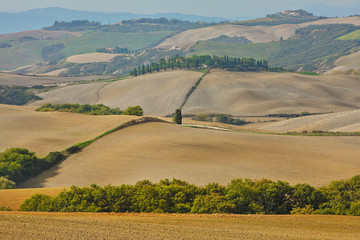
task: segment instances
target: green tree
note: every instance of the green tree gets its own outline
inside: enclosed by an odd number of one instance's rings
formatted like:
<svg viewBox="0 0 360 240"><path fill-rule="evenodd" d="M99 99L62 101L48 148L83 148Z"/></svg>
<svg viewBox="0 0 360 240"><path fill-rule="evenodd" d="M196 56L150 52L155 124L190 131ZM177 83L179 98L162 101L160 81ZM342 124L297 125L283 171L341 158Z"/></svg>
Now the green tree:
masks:
<svg viewBox="0 0 360 240"><path fill-rule="evenodd" d="M175 123L179 125L183 124L182 123L182 118L181 109L176 109L175 113L174 122Z"/></svg>
<svg viewBox="0 0 360 240"><path fill-rule="evenodd" d="M143 109L138 105L133 107L128 107L123 113L123 115L129 115L142 116L143 114Z"/></svg>

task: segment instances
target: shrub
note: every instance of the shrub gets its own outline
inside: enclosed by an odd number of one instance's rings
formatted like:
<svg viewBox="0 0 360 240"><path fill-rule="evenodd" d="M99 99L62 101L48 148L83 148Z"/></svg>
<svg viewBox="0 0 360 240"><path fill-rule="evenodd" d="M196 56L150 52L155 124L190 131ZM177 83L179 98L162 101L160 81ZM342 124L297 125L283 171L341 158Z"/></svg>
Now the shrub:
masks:
<svg viewBox="0 0 360 240"><path fill-rule="evenodd" d="M143 109L138 105L133 107L128 107L123 113L123 115L128 115L143 116Z"/></svg>
<svg viewBox="0 0 360 240"><path fill-rule="evenodd" d="M205 213L209 214L218 213L233 213L237 210L235 204L231 203L227 200L225 196L222 196L216 193L214 193L210 195L199 195L195 198L193 206L191 210L191 213Z"/></svg>
<svg viewBox="0 0 360 240"><path fill-rule="evenodd" d="M16 187L15 181L14 183L13 181L6 179L8 178L2 177L0 177L0 189L15 189Z"/></svg>
<svg viewBox="0 0 360 240"><path fill-rule="evenodd" d="M52 211L51 206L51 198L49 195L43 194L35 194L29 199L25 200L25 201L20 207L20 211Z"/></svg>
<svg viewBox="0 0 360 240"><path fill-rule="evenodd" d="M7 207L1 206L0 209L0 211L11 211L13 210L9 207Z"/></svg>

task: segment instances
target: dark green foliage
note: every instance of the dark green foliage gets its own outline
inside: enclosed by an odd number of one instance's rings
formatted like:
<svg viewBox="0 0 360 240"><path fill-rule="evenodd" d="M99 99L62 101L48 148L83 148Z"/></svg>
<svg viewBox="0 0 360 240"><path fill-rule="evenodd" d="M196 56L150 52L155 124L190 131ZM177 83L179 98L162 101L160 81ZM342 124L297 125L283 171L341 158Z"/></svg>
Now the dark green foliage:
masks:
<svg viewBox="0 0 360 240"><path fill-rule="evenodd" d="M3 177L16 183L17 184L37 175L43 171L51 167L60 161L64 159L64 157L61 153L57 152L51 152L48 156L44 158L40 158L36 157L34 153L26 149L22 148L10 148L4 152L0 153L0 177Z"/></svg>
<svg viewBox="0 0 360 240"><path fill-rule="evenodd" d="M18 86L12 86L14 87L8 86L0 86L0 103L2 104L17 105L23 105L27 103L32 100L39 100L42 99L34 94L35 93L30 92L28 87Z"/></svg>
<svg viewBox="0 0 360 240"><path fill-rule="evenodd" d="M155 184L147 180L141 181L134 185L109 186L101 187L94 185L81 188L73 186L69 190L65 190L55 197L50 197L46 195L38 194L25 201L20 210L25 211L85 212L149 212L172 213L226 213L249 214L307 214L320 213L325 214L360 215L360 174L347 181L335 181L328 186L317 189L305 184L290 186L288 182L264 180L255 181L248 179L235 179L226 187L215 183L209 184L204 187L199 187L177 179L170 180L166 179Z"/></svg>
<svg viewBox="0 0 360 240"><path fill-rule="evenodd" d="M72 146L66 149L65 152L65 153L70 155L71 154L77 153L77 152L81 151L81 147L76 145Z"/></svg>
<svg viewBox="0 0 360 240"><path fill-rule="evenodd" d="M55 64L65 57L65 56L62 52L61 54L61 50L65 48L64 44L62 43L58 43L60 44L55 44L44 47L41 51L41 56L45 61L49 61L51 64Z"/></svg>
<svg viewBox="0 0 360 240"><path fill-rule="evenodd" d="M143 114L143 109L138 105L133 107L128 107L123 113L123 115L129 115L142 116Z"/></svg>
<svg viewBox="0 0 360 240"><path fill-rule="evenodd" d="M12 189L16 188L16 186L15 182L12 181L2 176L1 178L0 176L0 189Z"/></svg>
<svg viewBox="0 0 360 240"><path fill-rule="evenodd" d="M303 112L299 114L288 114L284 113L276 114L269 114L265 116L268 117L275 117L292 118L301 117L305 116L316 115L320 113L311 113L307 112Z"/></svg>
<svg viewBox="0 0 360 240"><path fill-rule="evenodd" d="M144 32L165 31L182 31L186 30L200 28L215 25L215 23L196 22L184 21L173 19L169 20L166 18L153 19L149 18L144 18L136 20L123 20L120 24L104 25L101 27L101 31L110 32L121 32L125 33L132 32Z"/></svg>
<svg viewBox="0 0 360 240"><path fill-rule="evenodd" d="M149 73L160 70L175 69L188 69L199 70L209 68L216 68L225 69L229 71L263 71L269 70L273 71L278 69L273 69L269 68L267 60L257 60L253 58L241 58L225 56L224 57L204 55L200 56L195 56L184 58L186 57L180 57L178 56L167 59L164 58L160 59L158 63L152 63L145 69L145 73ZM130 71L130 75L135 75L134 71Z"/></svg>
<svg viewBox="0 0 360 240"><path fill-rule="evenodd" d="M216 38L207 40L208 41L215 42L226 43L230 43L245 44L250 43L252 42L245 37L239 37L235 36L233 37L229 37L225 35L221 35L221 36Z"/></svg>
<svg viewBox="0 0 360 240"><path fill-rule="evenodd" d="M0 211L11 211L13 210L9 207L7 207L1 206L0 209Z"/></svg>
<svg viewBox="0 0 360 240"><path fill-rule="evenodd" d="M129 53L131 52L127 49L129 48L122 48L117 47L113 48L113 50L110 50L106 48L100 48L96 49L96 52L109 53L117 53L124 54Z"/></svg>
<svg viewBox="0 0 360 240"><path fill-rule="evenodd" d="M46 104L35 110L38 111L43 112L56 111L69 112L86 114L93 115L120 115L124 113L118 108L109 108L109 107L102 104L92 105L86 104L82 105L78 104L72 104L66 103L68 104L60 104L56 105L50 104Z"/></svg>
<svg viewBox="0 0 360 240"><path fill-rule="evenodd" d="M173 122L179 125L183 124L182 123L182 118L181 109L176 109L175 114L175 116Z"/></svg>
<svg viewBox="0 0 360 240"><path fill-rule="evenodd" d="M272 65L285 67L288 69L292 69L304 71L312 71L316 70L321 66L333 67L333 62L340 57L348 53L353 48L359 46L359 40L344 41L342 40L336 40L338 37L356 30L360 28L353 25L347 24L334 24L330 25L322 25L310 26L299 29L296 32L291 38L285 41L280 41L280 50L270 56L269 60Z"/></svg>
<svg viewBox="0 0 360 240"><path fill-rule="evenodd" d="M69 22L61 21L55 21L53 25L53 26L43 28L44 30L53 31L65 30L68 31L78 31L95 30L100 28L102 23L93 21L91 22L87 20L74 20Z"/></svg>
<svg viewBox="0 0 360 240"><path fill-rule="evenodd" d="M9 48L12 46L10 44L6 43L0 43L0 49L3 48Z"/></svg>
<svg viewBox="0 0 360 240"><path fill-rule="evenodd" d="M26 36L19 38L19 42L22 42L31 41L38 40L36 38L29 36Z"/></svg>
<svg viewBox="0 0 360 240"><path fill-rule="evenodd" d="M200 121L215 122L230 124L235 125L244 125L250 123L241 119L233 118L232 119L231 115L225 114L200 114L192 117L192 120Z"/></svg>

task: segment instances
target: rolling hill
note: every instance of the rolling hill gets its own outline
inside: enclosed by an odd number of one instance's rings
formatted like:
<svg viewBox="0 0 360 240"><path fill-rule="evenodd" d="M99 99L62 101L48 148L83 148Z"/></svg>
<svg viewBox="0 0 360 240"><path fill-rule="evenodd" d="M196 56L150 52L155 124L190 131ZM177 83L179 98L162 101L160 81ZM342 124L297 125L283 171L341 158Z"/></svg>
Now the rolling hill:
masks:
<svg viewBox="0 0 360 240"><path fill-rule="evenodd" d="M360 110L349 111L336 113L317 115L313 116L309 116L283 121L266 126L260 128L274 132L291 132L295 131L299 132L306 131L318 131L345 132L360 132Z"/></svg>
<svg viewBox="0 0 360 240"><path fill-rule="evenodd" d="M202 73L193 71L169 71L149 75L139 76L135 78L127 79L109 83L97 83L74 85L39 94L43 99L32 104L38 106L47 103L59 104L60 103L70 103L95 104L102 103L110 107L118 107L121 109L125 109L129 106L139 105L143 108L146 115L151 115L162 116L170 114L174 112L176 108L179 108L184 100L186 95L195 83L202 75Z"/></svg>
<svg viewBox="0 0 360 240"><path fill-rule="evenodd" d="M13 147L22 147L30 149L39 155L44 156L53 151L60 151L74 144L91 139L134 118L134 116L95 116L58 112L35 112L35 108L31 107L0 105L0 152Z"/></svg>
<svg viewBox="0 0 360 240"><path fill-rule="evenodd" d="M333 180L348 178L360 172L360 163L358 162L360 138L356 137L339 138L335 137L301 137L255 134L244 134L202 129L188 128L166 123L147 123L126 128L106 136L100 139L84 149L80 153L73 155L60 164L27 182L20 187L65 187L73 185L82 186L87 186L93 183L100 185L118 185L126 183L133 184L140 180L147 179L155 182L165 178L179 178L197 184L203 185L212 182L218 182L224 184L235 178L246 178L257 179L268 178L273 180L284 179L292 184L305 182L317 186L326 185Z"/></svg>
<svg viewBox="0 0 360 240"><path fill-rule="evenodd" d="M225 113L237 116L261 116L269 114L292 113L299 113L304 112L319 113L338 112L357 109L360 107L359 101L360 97L359 91L360 83L360 76L346 76L328 75L312 76L294 73L275 73L265 72L259 73L237 72L231 72L212 70L203 80L198 87L190 97L183 110L184 113Z"/></svg>
<svg viewBox="0 0 360 240"><path fill-rule="evenodd" d="M223 25L218 25L200 29L195 29L182 32L167 39L158 45L157 48L163 48L167 49L176 48L186 48L192 45L198 41L202 41L211 39L225 35L231 37L237 36L240 37L245 37L255 43L264 42L279 41L281 37L287 39L294 34L297 29L312 25L337 24L353 24L359 27L360 23L360 17L347 17L345 18L332 18L298 24L284 24L273 26L248 26L227 24Z"/></svg>

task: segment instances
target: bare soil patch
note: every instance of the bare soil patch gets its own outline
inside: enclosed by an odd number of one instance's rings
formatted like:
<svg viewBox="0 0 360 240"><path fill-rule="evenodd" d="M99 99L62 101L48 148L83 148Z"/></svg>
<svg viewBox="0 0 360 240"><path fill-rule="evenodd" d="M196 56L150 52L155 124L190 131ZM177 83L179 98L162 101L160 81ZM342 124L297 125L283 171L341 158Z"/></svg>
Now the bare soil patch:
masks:
<svg viewBox="0 0 360 240"><path fill-rule="evenodd" d="M34 107L15 106L5 105L0 105L0 152L12 147L25 147L41 156L47 155L50 151L60 151L77 143L89 140L105 132L137 117L133 116L94 116L61 112L36 112Z"/></svg>
<svg viewBox="0 0 360 240"><path fill-rule="evenodd" d="M229 183L231 179L240 178L286 180L292 184L301 183L308 183L315 186L328 185L332 180L347 179L359 173L360 169L360 164L358 160L360 137L319 137L287 136L256 134L244 134L212 130L188 128L165 123L146 123L140 125L129 127L108 135L92 144L79 153L72 156L57 166L45 172L31 181L25 183L21 187L67 187L72 185L87 186L93 183L100 185L113 184L111 185L134 184L140 180L148 179L155 182L165 178L179 178L200 185L204 185L210 182Z"/></svg>
<svg viewBox="0 0 360 240"><path fill-rule="evenodd" d="M360 76L336 75L328 75L314 76L292 73L277 73L263 72L259 73L243 72L228 72L216 70L212 70L212 72L206 76L198 87L190 97L189 100L184 107L183 112L188 114L209 113L225 113L237 116L263 116L269 114L294 113L298 114L303 112L320 113L338 112L359 109L360 89Z"/></svg>
<svg viewBox="0 0 360 240"><path fill-rule="evenodd" d="M121 55L122 54L117 54L99 53L86 53L88 54L73 55L75 56L68 57L66 61L68 62L75 63L85 63L104 62L108 62L117 56Z"/></svg>
<svg viewBox="0 0 360 240"><path fill-rule="evenodd" d="M103 83L85 84L69 86L52 91L39 94L44 100L35 102L34 105L38 106L48 102L53 104L68 103L97 104L101 103L111 107L118 107L121 109L125 109L130 106L140 105L144 110L144 115L151 115L162 116L170 114L174 112L176 108L179 108L188 92L195 83L202 75L202 73L191 71L170 71L145 75L129 79L122 80L110 83Z"/></svg>

